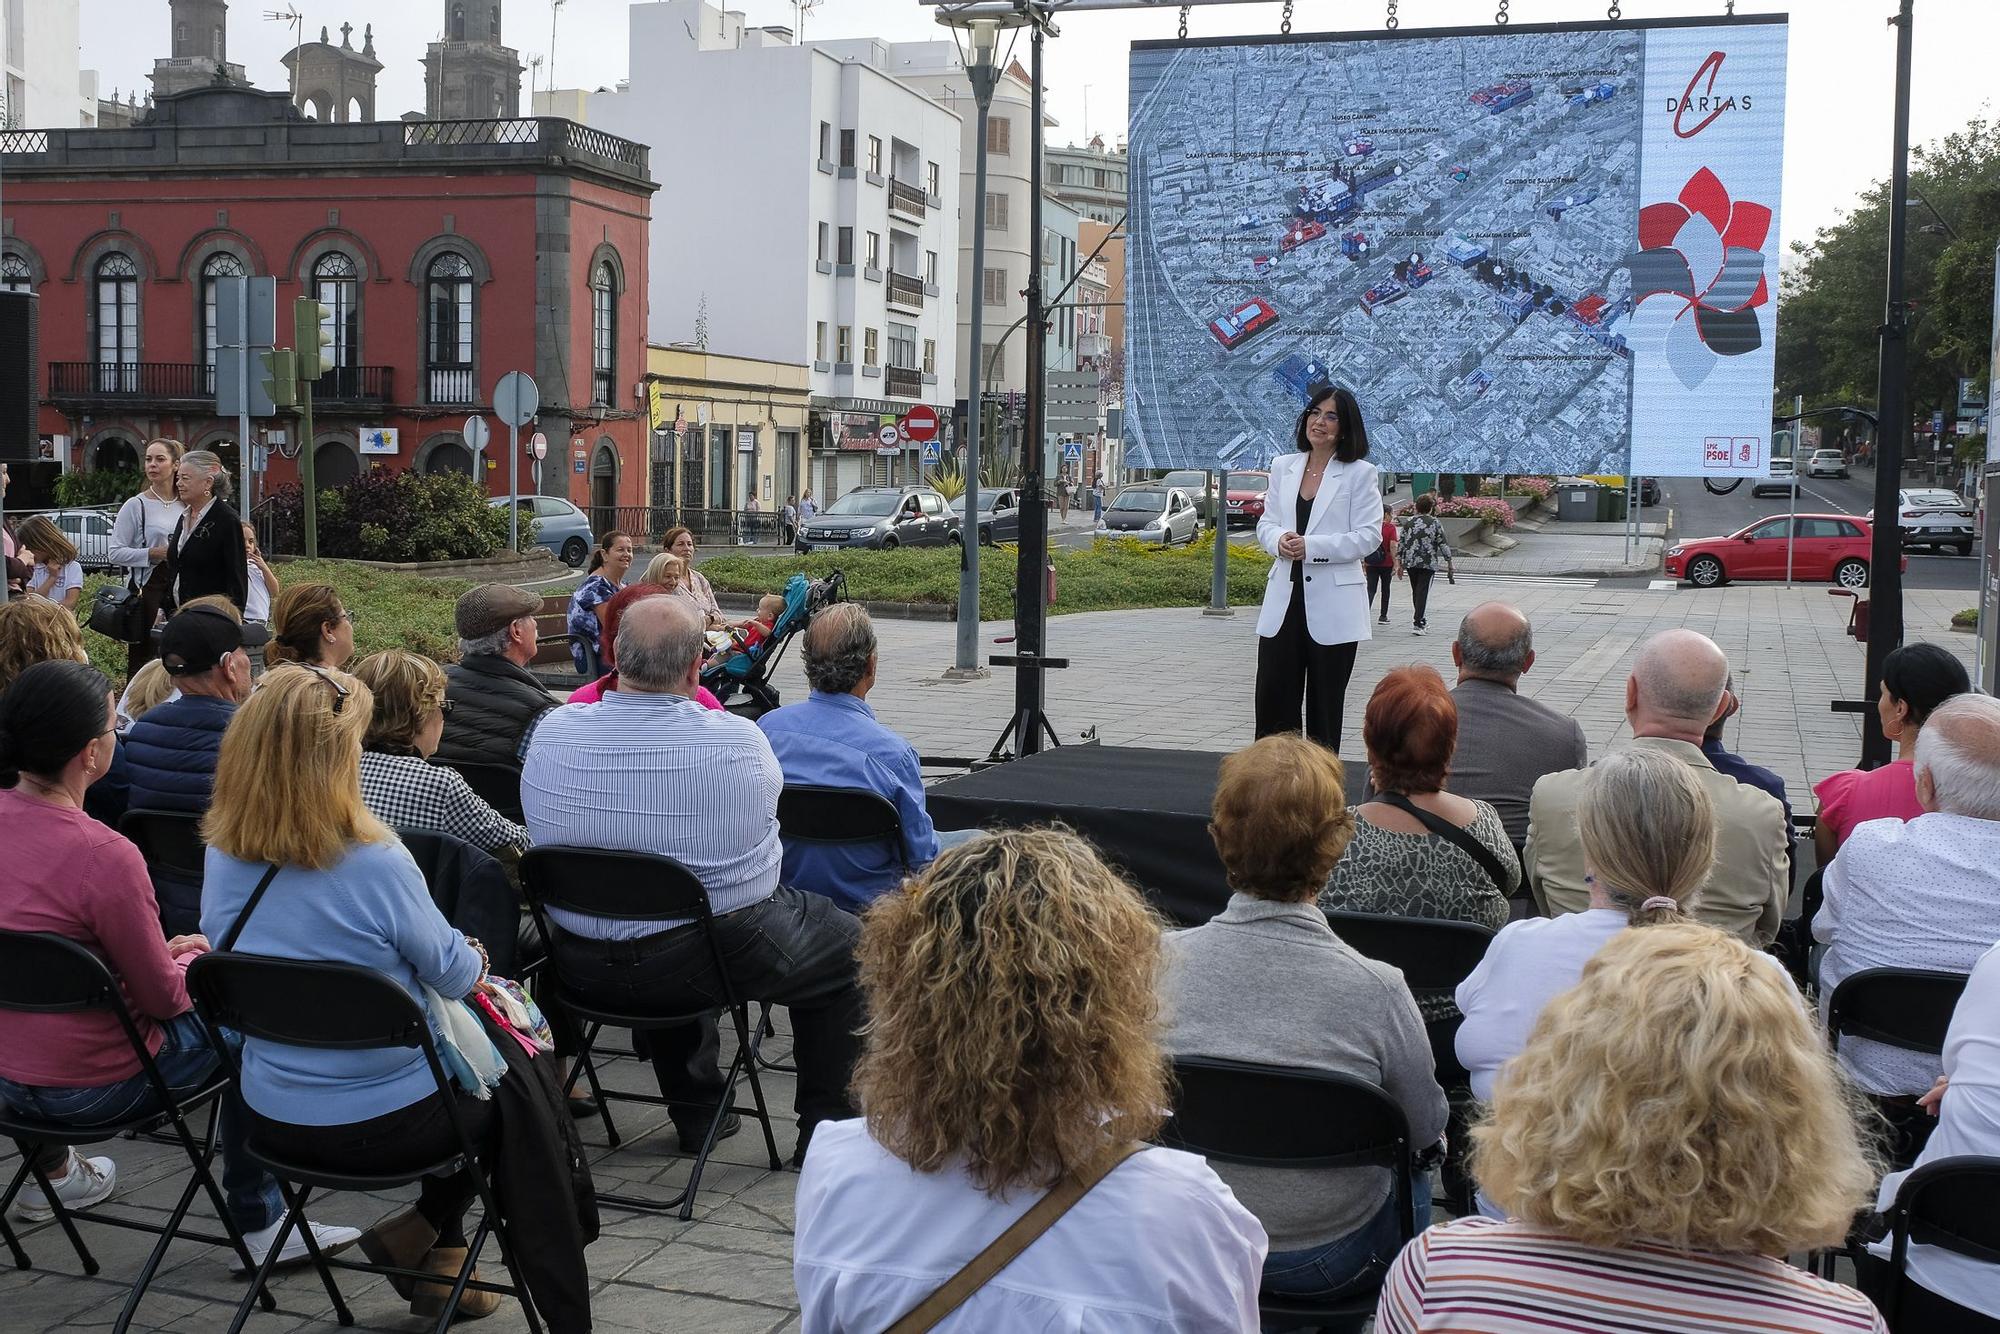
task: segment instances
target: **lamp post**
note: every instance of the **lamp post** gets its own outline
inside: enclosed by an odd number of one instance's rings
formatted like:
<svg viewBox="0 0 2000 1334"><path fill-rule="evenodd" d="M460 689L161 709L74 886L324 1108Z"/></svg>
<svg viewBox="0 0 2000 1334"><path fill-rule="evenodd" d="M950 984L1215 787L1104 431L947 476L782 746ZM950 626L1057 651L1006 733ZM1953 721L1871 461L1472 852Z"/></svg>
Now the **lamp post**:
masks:
<svg viewBox="0 0 2000 1334"><path fill-rule="evenodd" d="M980 584L979 497L982 408L980 361L983 334L984 272L986 217L984 206L988 176L987 132L991 100L1007 61L998 51L1001 31L1017 29L1027 20L1017 12L968 15L940 12L937 21L951 29L969 79L976 108L975 188L971 274L975 290L972 299L965 381L967 386L966 441L960 533L961 562L954 665L947 674L958 678L985 675L978 658Z"/></svg>

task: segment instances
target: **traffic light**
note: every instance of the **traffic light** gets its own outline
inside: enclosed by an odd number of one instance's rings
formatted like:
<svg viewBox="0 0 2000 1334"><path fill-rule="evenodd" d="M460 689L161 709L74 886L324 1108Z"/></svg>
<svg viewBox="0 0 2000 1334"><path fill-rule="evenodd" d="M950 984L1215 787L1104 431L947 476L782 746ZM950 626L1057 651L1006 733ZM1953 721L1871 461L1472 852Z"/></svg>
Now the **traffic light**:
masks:
<svg viewBox="0 0 2000 1334"><path fill-rule="evenodd" d="M307 297L299 297L294 302L294 350L297 378L302 381L317 381L326 367L322 350L333 342L331 325L332 312L326 305Z"/></svg>
<svg viewBox="0 0 2000 1334"><path fill-rule="evenodd" d="M273 349L258 353L264 373L263 388L273 405L280 408L296 407L297 396L294 352L289 349Z"/></svg>

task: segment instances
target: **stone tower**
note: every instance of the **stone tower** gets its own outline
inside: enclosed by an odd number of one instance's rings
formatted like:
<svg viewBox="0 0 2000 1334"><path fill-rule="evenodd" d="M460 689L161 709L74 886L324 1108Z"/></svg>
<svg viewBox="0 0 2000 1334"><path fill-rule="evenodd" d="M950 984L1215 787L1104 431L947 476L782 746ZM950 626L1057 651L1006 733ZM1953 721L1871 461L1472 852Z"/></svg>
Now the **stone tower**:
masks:
<svg viewBox="0 0 2000 1334"><path fill-rule="evenodd" d="M444 23L441 40L430 43L424 61L426 73L426 115L432 119L460 119L511 118L519 116L522 66L516 50L502 44L502 0L444 0Z"/></svg>
<svg viewBox="0 0 2000 1334"><path fill-rule="evenodd" d="M341 25L342 42L337 46L330 43L328 31L323 27L318 42L302 44L281 58L290 72L293 103L323 122L373 121L376 117L375 104L376 79L382 67L374 51L371 25L364 30L364 44L358 52L351 43L352 24Z"/></svg>
<svg viewBox="0 0 2000 1334"><path fill-rule="evenodd" d="M155 97L219 83L248 86L242 66L227 62L227 0L169 0L171 41L171 57L156 60L151 80Z"/></svg>

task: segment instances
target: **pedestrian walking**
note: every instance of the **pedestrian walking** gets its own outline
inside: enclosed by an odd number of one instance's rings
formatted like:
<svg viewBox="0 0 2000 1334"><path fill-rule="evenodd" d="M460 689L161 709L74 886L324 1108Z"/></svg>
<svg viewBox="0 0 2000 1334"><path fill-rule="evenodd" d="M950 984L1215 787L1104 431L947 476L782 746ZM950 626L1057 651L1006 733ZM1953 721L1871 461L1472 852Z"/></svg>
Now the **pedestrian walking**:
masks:
<svg viewBox="0 0 2000 1334"><path fill-rule="evenodd" d="M1101 472L1096 475L1092 491L1093 522L1101 522L1103 517L1104 489L1104 478Z"/></svg>
<svg viewBox="0 0 2000 1334"><path fill-rule="evenodd" d="M799 517L799 509L794 497L788 494L781 510L781 532L780 537L781 545L789 545L794 541Z"/></svg>
<svg viewBox="0 0 2000 1334"><path fill-rule="evenodd" d="M809 488L803 492L800 503L799 513L801 522L808 521L819 511L811 489Z"/></svg>
<svg viewBox="0 0 2000 1334"><path fill-rule="evenodd" d="M1453 553L1441 524L1434 514L1438 498L1431 492L1416 498L1415 511L1403 535L1397 574L1409 576L1413 606L1413 634L1427 634L1426 612L1429 589L1437 568L1442 564L1450 581L1455 583L1455 570L1452 560Z"/></svg>
<svg viewBox="0 0 2000 1334"><path fill-rule="evenodd" d="M750 545L754 542L760 509L758 499L753 489L746 497L739 526L739 545Z"/></svg>
<svg viewBox="0 0 2000 1334"><path fill-rule="evenodd" d="M1066 522L1070 506L1070 481L1067 469L1065 468L1059 471L1057 486L1059 514L1062 521Z"/></svg>

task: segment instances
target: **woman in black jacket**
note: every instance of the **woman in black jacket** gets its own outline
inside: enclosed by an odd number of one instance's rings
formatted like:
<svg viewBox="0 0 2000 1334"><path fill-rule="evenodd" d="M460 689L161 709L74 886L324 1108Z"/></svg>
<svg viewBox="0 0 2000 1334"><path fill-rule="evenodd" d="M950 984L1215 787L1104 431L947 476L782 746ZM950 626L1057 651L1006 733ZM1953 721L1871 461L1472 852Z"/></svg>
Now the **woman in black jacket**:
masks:
<svg viewBox="0 0 2000 1334"><path fill-rule="evenodd" d="M241 520L226 499L230 477L218 457L209 451L190 451L178 462L176 473L176 492L187 511L169 539L168 561L172 571L171 602L175 607L198 597L221 594L242 610L248 597L248 564Z"/></svg>

